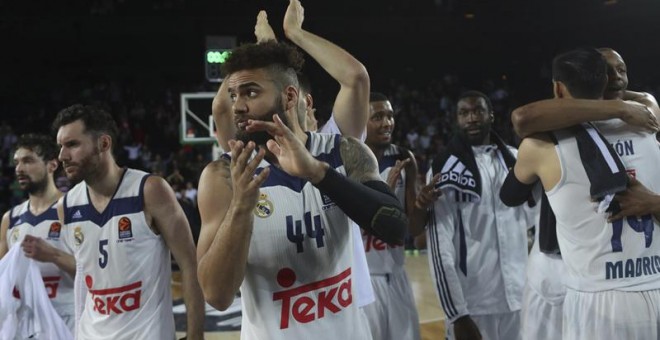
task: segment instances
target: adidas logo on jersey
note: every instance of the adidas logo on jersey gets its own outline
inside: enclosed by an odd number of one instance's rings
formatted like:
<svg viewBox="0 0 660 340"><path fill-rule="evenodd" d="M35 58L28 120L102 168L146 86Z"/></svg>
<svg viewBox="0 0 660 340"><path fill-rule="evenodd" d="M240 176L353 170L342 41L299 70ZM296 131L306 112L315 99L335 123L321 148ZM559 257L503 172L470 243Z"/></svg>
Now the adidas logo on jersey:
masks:
<svg viewBox="0 0 660 340"><path fill-rule="evenodd" d="M330 198L330 197L324 194L321 194L322 202L322 210L326 210L334 206L336 206L336 203L333 202Z"/></svg>
<svg viewBox="0 0 660 340"><path fill-rule="evenodd" d="M72 219L80 219L82 218L82 214L80 210L78 210L72 215Z"/></svg>
<svg viewBox="0 0 660 340"><path fill-rule="evenodd" d="M335 276L307 284L298 287L290 288L296 280L295 272L289 268L283 268L278 272L277 279L279 285L289 289L273 293L273 301L281 300L280 329L288 329L291 315L294 320L300 323L306 323L323 318L327 314L335 314L346 308L352 304L351 275L351 267Z"/></svg>
<svg viewBox="0 0 660 340"><path fill-rule="evenodd" d="M472 189L476 189L476 182L473 175L471 171L467 169L463 163L458 160L459 159L452 155L442 169L441 173L441 177L439 183L451 182L459 185L466 188Z"/></svg>

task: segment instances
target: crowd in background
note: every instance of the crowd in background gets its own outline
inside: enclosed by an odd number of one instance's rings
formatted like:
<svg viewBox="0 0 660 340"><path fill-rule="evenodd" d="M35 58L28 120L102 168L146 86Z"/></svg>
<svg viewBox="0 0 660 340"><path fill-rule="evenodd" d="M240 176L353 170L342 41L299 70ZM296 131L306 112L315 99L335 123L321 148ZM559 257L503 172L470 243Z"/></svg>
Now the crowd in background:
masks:
<svg viewBox="0 0 660 340"><path fill-rule="evenodd" d="M193 227L195 239L199 228L199 217L196 205L197 183L203 169L212 159L212 148L210 144L196 145L185 145L180 142L180 92L214 92L218 84L209 83L178 87L170 86L159 89L138 84L115 81L82 81L53 89L50 93L31 105L32 114L25 116L12 116L0 122L0 210L4 211L21 202L28 196L21 190L14 176L13 159L14 146L20 134L30 132L50 132L50 123L59 110L77 102L98 105L112 113L118 123L120 131L115 151L120 165L143 170L163 177L171 184ZM424 174L433 158L444 147L452 133L452 114L455 108L455 98L463 91L468 89L457 75L446 75L423 84L402 80L393 79L383 86L372 90L382 92L389 96L397 115L393 143L412 149L419 163L420 175ZM518 141L511 127L510 112L521 103L521 99L516 97L515 87L510 86L505 79L484 80L478 89L489 95L493 103L496 115L494 129L510 144L517 145ZM314 88L320 108L317 112L321 122L329 116L331 106L324 103L323 94L333 90L321 88ZM61 172L56 179L57 186L66 191L70 185ZM641 89L660 95L660 86L647 86ZM549 93L539 93L539 98Z"/></svg>

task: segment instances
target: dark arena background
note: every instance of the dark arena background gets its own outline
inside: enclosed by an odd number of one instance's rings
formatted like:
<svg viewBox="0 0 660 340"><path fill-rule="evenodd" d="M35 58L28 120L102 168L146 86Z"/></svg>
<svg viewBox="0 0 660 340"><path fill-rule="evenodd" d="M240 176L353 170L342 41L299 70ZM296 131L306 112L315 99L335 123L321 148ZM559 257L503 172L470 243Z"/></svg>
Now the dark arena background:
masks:
<svg viewBox="0 0 660 340"><path fill-rule="evenodd" d="M258 10L265 9L278 38L283 40L282 19L289 1L223 0L70 0L64 1L0 0L0 208L3 212L27 198L14 179L13 151L17 136L29 132L48 132L58 110L76 103L98 104L113 114L120 127L118 163L162 175L172 185L197 238L200 224L195 195L200 172L219 152L208 139L209 131L193 119L182 123L182 94L217 92L218 83L207 80L213 76L207 52L229 41L232 45L254 41L254 26ZM304 28L345 48L368 68L372 90L388 94L398 115L393 141L414 151L422 175L451 134L450 113L454 111L457 94L470 88L488 93L496 110L496 128L512 145L520 142L511 129L510 112L517 107L538 99L552 97L551 60L557 53L577 47L612 47L622 54L628 66L629 89L660 95L660 0L337 0L333 1L305 0ZM426 254L414 251L406 265L418 304L423 338L432 339L444 326L442 312L430 282ZM319 120L328 119L338 85L309 57L304 67L311 80ZM223 314L207 308L207 339L236 339L240 325L240 302ZM185 310L181 304L180 280L174 263L173 287L177 331L185 331ZM201 121L208 122L210 98L189 102ZM57 185L64 191L69 185L61 174Z"/></svg>

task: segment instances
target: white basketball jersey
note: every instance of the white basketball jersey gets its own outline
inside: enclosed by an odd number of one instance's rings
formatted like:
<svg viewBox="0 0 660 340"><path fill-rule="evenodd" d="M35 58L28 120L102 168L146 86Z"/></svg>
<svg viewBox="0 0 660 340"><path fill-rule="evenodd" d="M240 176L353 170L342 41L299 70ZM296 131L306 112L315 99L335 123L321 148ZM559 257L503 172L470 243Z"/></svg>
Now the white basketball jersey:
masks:
<svg viewBox="0 0 660 340"><path fill-rule="evenodd" d="M650 215L638 217L631 216L611 223L607 222L608 213L597 213L598 202L592 202L590 195L590 183L579 155L576 139L563 130L555 133L559 142L556 148L560 160L562 175L559 183L546 194L557 218L557 234L562 256L567 268L567 276L564 281L567 287L582 291L598 291L609 290L640 291L660 288L660 242L653 239L653 233L658 231L658 225ZM660 193L660 177L656 174L660 166L660 151L654 138L650 134L632 131L624 132L620 125L613 121L597 124L603 128L603 134L614 146L628 172L634 175L652 191Z"/></svg>
<svg viewBox="0 0 660 340"><path fill-rule="evenodd" d="M143 188L148 174L141 171L126 169L115 194L103 212L99 213L91 203L85 182L79 183L66 194L64 202L64 220L68 239L73 245L76 260L82 269L82 277L75 283L84 282L85 287L76 286L76 290L87 289L82 316L77 324L78 339L174 339L175 334L170 287L171 275L170 252L161 236L155 234L147 224L143 210L144 204Z"/></svg>
<svg viewBox="0 0 660 340"><path fill-rule="evenodd" d="M307 181L291 176L274 166L270 166L270 173L266 182L262 185L260 197L254 211L254 227L251 240L245 277L241 287L243 310L241 339L364 339L369 337L368 326L353 298L354 293L352 232L347 216L336 204ZM340 135L308 133L307 147L314 157L327 163L341 173L345 173L339 150ZM262 171L269 163L263 160L256 172Z"/></svg>
<svg viewBox="0 0 660 340"><path fill-rule="evenodd" d="M42 238L50 245L69 254L74 253L64 241L61 237L62 236L62 227L59 221L55 203L48 209L39 215L35 216L30 210L30 203L29 200L11 209L9 225L6 237L9 247L20 245L26 235ZM69 317L73 317L74 313L73 280L68 274L58 268L55 264L51 263L35 261L40 272L49 298L58 314L64 318Z"/></svg>
<svg viewBox="0 0 660 340"><path fill-rule="evenodd" d="M392 246L363 230L362 233L362 238L369 268L370 274L377 275L392 274L395 270L399 271L403 269L405 255L403 246ZM407 155L401 148L395 145L391 144L385 151L381 159L379 159L379 170L382 179L386 181L389 174L396 161L406 157ZM405 205L405 185L406 175L405 170L402 170L401 175L396 184L394 192L400 202Z"/></svg>

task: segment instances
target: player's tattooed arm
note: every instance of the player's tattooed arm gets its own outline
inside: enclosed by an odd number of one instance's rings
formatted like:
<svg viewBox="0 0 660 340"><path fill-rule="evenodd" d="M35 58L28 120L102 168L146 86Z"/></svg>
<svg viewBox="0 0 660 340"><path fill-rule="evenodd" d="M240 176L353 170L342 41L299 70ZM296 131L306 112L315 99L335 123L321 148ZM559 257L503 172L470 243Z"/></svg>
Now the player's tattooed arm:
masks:
<svg viewBox="0 0 660 340"><path fill-rule="evenodd" d="M351 137L345 137L341 139L340 148L341 155L348 177L361 183L369 181L383 181L378 172L378 164L375 156L371 150L366 145L355 138Z"/></svg>
<svg viewBox="0 0 660 340"><path fill-rule="evenodd" d="M393 244L402 244L408 222L402 205L387 185L379 176L376 158L368 147L353 137L343 138L340 144L341 157L345 167L348 178L340 175L333 169L328 169L323 179L315 185L326 194L354 221L362 228L384 241Z"/></svg>

